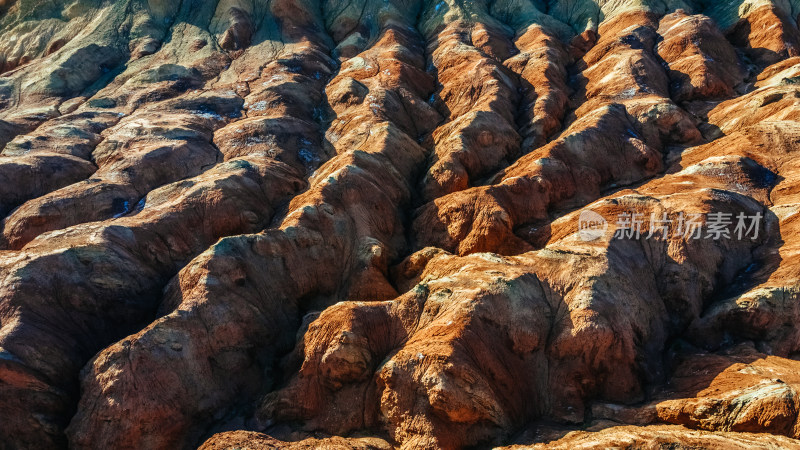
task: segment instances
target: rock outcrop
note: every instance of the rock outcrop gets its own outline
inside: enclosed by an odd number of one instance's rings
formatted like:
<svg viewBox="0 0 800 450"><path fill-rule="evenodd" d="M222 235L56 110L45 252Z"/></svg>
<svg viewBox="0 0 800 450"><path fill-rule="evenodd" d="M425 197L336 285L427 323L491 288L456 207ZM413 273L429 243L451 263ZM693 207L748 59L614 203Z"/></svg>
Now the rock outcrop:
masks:
<svg viewBox="0 0 800 450"><path fill-rule="evenodd" d="M0 1L0 449L55 448L174 449L371 448L800 448L800 220L800 174L795 157L800 145L800 4L794 1L673 1L385 0L74 1Z"/></svg>

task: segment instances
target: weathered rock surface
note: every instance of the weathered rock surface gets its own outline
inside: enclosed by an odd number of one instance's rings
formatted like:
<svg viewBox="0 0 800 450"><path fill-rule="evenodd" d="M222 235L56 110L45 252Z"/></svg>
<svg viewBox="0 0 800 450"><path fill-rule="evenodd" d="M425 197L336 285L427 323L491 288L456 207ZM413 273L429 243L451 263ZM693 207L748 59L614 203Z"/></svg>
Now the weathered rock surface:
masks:
<svg viewBox="0 0 800 450"><path fill-rule="evenodd" d="M655 405L658 418L663 422L681 424L698 429L729 431L745 431L764 432L800 438L800 427L798 423L798 394L797 361L766 355L744 346L717 355L700 353L686 357L678 366L664 396L671 398Z"/></svg>
<svg viewBox="0 0 800 450"><path fill-rule="evenodd" d="M502 448L511 450L538 449L556 450L560 449L579 450L619 448L663 449L668 448L684 450L695 449L772 449L797 448L798 444L796 440L764 433L702 432L677 426L654 425L642 427L612 425L597 431L573 431L560 438L556 438L546 444L516 445Z"/></svg>
<svg viewBox="0 0 800 450"><path fill-rule="evenodd" d="M198 448L205 450L224 450L242 448L257 450L286 449L315 449L358 450L385 450L393 448L388 442L378 438L344 438L340 437L324 438L308 438L290 441L281 441L261 433L240 431L221 433L214 436Z"/></svg>
<svg viewBox="0 0 800 450"><path fill-rule="evenodd" d="M75 1L0 1L0 449L55 448L173 449L372 448L800 448L800 215L800 34L797 25L800 3L792 1L703 2L699 1L377 0ZM582 228L588 209L601 231Z"/></svg>

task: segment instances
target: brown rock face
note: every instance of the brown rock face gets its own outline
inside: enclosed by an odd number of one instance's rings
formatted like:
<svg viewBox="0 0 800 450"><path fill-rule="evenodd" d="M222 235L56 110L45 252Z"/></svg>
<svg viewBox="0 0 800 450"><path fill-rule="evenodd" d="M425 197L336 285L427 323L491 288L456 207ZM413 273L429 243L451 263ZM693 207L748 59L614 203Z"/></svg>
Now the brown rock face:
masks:
<svg viewBox="0 0 800 450"><path fill-rule="evenodd" d="M706 2L457 0L91 1L0 1L0 449L310 449L611 448L800 448L800 169L795 158L800 147L800 5L793 1Z"/></svg>

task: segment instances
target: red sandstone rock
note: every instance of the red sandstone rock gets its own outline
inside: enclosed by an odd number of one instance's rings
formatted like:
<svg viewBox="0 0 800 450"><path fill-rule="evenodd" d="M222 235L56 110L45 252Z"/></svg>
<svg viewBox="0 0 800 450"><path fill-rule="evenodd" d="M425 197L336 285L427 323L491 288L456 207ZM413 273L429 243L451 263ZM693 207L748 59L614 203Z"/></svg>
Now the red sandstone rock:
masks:
<svg viewBox="0 0 800 450"><path fill-rule="evenodd" d="M205 450L231 450L239 448L246 448L256 450L289 449L318 449L322 448L333 450L387 450L393 448L389 443L377 438L347 438L336 437L317 439L319 438L308 438L289 442L279 440L263 434L252 432L237 431L233 432L221 433L213 436L198 448Z"/></svg>
<svg viewBox="0 0 800 450"><path fill-rule="evenodd" d="M516 445L502 448L514 450L534 449L538 450L579 449L583 450L628 447L648 449L671 448L685 449L702 448L755 449L796 448L800 445L800 441L764 433L703 432L678 426L654 425L644 427L616 426L609 426L596 431L573 431L548 443L529 445Z"/></svg>
<svg viewBox="0 0 800 450"><path fill-rule="evenodd" d="M687 357L675 370L667 393L662 394L670 399L656 403L657 417L664 422L685 425L692 428L710 430L748 432L763 432L797 438L800 434L798 424L797 361L761 354L745 347L738 348L726 355L697 354Z"/></svg>
<svg viewBox="0 0 800 450"><path fill-rule="evenodd" d="M727 41L710 18L701 15L687 16L682 10L666 16L661 20L658 32L663 38L657 48L659 55L669 66L671 97L678 102L697 99L724 98L732 96L734 88L744 80L742 65L733 46Z"/></svg>
<svg viewBox="0 0 800 450"><path fill-rule="evenodd" d="M798 190L800 35L792 2L559 2L418 0L120 2L0 1L0 411L0 448L464 448L518 444L515 448L760 448L799 448L796 360L800 350ZM717 239L670 234L650 222L632 239L613 239L629 211L647 218L700 214L707 234L714 214L761 216L758 235ZM588 241L576 226L587 208L609 221L604 235Z"/></svg>

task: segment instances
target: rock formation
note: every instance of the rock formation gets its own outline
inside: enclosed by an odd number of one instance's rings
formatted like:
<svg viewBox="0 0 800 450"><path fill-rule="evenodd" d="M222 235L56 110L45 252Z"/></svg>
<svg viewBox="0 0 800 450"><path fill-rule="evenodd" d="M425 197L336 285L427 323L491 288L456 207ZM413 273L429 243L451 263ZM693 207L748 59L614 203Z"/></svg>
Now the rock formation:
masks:
<svg viewBox="0 0 800 450"><path fill-rule="evenodd" d="M339 448L343 449L576 448L800 448L800 170L794 157L800 146L800 5L797 1L381 0L196 0L0 0L0 449Z"/></svg>

